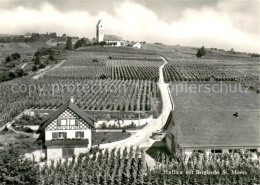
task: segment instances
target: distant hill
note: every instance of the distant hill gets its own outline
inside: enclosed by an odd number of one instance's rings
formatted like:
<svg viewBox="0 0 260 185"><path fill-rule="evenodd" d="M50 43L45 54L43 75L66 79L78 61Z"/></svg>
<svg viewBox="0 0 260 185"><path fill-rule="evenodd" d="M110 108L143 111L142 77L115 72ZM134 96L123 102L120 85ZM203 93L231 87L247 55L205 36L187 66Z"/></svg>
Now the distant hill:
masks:
<svg viewBox="0 0 260 185"><path fill-rule="evenodd" d="M19 36L21 35L10 34L6 34L0 33L0 37L15 36Z"/></svg>

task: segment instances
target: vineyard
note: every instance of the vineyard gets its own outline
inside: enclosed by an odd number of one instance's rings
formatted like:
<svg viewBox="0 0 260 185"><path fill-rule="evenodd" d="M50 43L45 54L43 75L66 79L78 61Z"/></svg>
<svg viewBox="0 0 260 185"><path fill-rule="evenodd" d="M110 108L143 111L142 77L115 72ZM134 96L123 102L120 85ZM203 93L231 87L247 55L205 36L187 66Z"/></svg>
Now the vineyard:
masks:
<svg viewBox="0 0 260 185"><path fill-rule="evenodd" d="M63 78L67 79L68 78L83 79L87 78L88 79L105 79L110 78L108 79L123 80L149 80L158 81L159 77L159 72L158 67L153 67L151 66L147 67L134 65L136 66L81 66L73 66L61 67L46 73L45 77L56 78Z"/></svg>
<svg viewBox="0 0 260 185"><path fill-rule="evenodd" d="M187 81L210 81L211 77L213 77L213 80L222 81L235 81L239 82L245 86L255 90L256 92L260 92L260 86L259 77L256 70L254 66L246 65L248 66L240 65L234 65L236 66L226 64L220 65L198 64L177 64L175 65L167 65L164 69L164 77L166 82Z"/></svg>
<svg viewBox="0 0 260 185"><path fill-rule="evenodd" d="M80 51L93 53L97 52L104 53L114 53L125 54L142 55L156 55L153 51L140 49L133 48L127 47L115 47L107 46L109 47L97 46L89 46L91 47L79 48L78 51Z"/></svg>
<svg viewBox="0 0 260 185"><path fill-rule="evenodd" d="M114 149L110 151L97 151L90 155L89 153L81 155L77 160L74 157L71 162L66 161L64 162L59 161L55 167L54 163L49 166L46 165L40 170L39 181L42 185L52 184L56 185L61 184L143 184L258 184L260 181L259 175L260 171L259 161L252 161L251 154L246 152L247 153L214 154L207 156L202 154L194 153L191 157L158 155L157 159L160 161L153 170L147 168L144 151L137 148L135 151L132 147L129 151L125 148L121 153L120 149L117 151ZM244 174L234 173L236 171ZM210 172L215 174L205 174Z"/></svg>
<svg viewBox="0 0 260 185"><path fill-rule="evenodd" d="M260 62L259 58L254 58L248 55L241 53L235 53L227 52L220 50L208 50L206 55L201 58L197 58L195 55L197 49L184 47L174 46L168 47L161 45L148 45L146 48L154 51L162 55L166 58L168 63L165 66L163 70L165 82L192 81L198 81L196 82L213 80L220 81L234 81L238 82L247 87L259 93L260 91L260 83L259 79L260 67Z"/></svg>
<svg viewBox="0 0 260 185"><path fill-rule="evenodd" d="M67 79L47 78L37 79L37 85L33 79L25 78L21 81L15 81L1 84L2 91L0 93L2 100L0 104L1 115L0 120L9 121L15 116L19 114L24 110L29 108L38 109L55 109L65 102L73 95L76 99L76 104L82 109L86 111L124 111L128 112L135 111L155 111L160 97L160 93L156 83L150 80L112 80L108 79L104 80L96 79L98 80L78 79ZM26 91L19 91L19 87L17 84L23 84L23 88L28 90ZM29 91L29 87L33 84L37 86ZM16 84L15 86L11 85Z"/></svg>

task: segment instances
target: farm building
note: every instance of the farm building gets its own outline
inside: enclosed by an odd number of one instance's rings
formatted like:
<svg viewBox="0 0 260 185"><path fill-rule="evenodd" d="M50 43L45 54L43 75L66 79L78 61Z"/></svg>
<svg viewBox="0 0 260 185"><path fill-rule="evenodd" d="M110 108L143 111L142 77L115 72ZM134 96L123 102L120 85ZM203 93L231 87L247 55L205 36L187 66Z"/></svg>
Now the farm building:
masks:
<svg viewBox="0 0 260 185"><path fill-rule="evenodd" d="M237 149L248 149L251 151L256 151L260 149L259 126L259 115L249 112L244 113L240 113L240 117L238 118L229 111L225 112L213 112L205 111L204 114L199 114L200 118L198 120L196 117L196 113L185 111L187 112L177 111L171 111L168 118L166 123L163 129L166 134L165 136L166 142L167 147L171 153L179 153L190 154L194 151L210 153L219 153L230 152ZM251 121L248 121L249 116ZM183 118L184 118L185 116L185 122ZM234 121L236 122L234 125Z"/></svg>
<svg viewBox="0 0 260 185"><path fill-rule="evenodd" d="M115 46L124 46L125 44L125 43L121 37L114 35L105 35L104 37L104 41L108 43L111 43Z"/></svg>
<svg viewBox="0 0 260 185"><path fill-rule="evenodd" d="M142 48L142 44L141 46L140 42L136 42L135 45L134 43L132 47L134 48L141 49Z"/></svg>
<svg viewBox="0 0 260 185"><path fill-rule="evenodd" d="M73 103L72 99L61 106L58 110L53 113L47 118L44 120L40 126L39 131L43 137L44 148L46 148L46 153L47 159L55 159L71 157L74 155L78 155L89 150L92 144L92 133L94 126L95 119L91 116L87 116L84 112Z"/></svg>

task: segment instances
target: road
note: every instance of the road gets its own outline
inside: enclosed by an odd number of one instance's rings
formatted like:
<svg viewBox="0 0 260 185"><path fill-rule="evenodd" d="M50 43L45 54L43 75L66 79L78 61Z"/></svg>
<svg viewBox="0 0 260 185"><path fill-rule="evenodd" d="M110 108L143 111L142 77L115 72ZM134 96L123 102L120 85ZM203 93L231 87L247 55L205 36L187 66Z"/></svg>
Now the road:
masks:
<svg viewBox="0 0 260 185"><path fill-rule="evenodd" d="M166 121L170 112L173 108L171 101L171 99L168 92L168 86L169 85L164 82L163 71L164 65L168 63L167 62L162 56L164 63L159 69L159 81L158 83L159 87L162 97L163 106L162 109L162 113L158 118L153 120L152 123L149 124L142 129L138 130L135 134L126 139L111 143L103 144L100 145L100 148L111 148L128 147L133 146L134 148L136 147L147 148L151 146L156 141L150 138L150 137L154 131L155 132L161 129Z"/></svg>
<svg viewBox="0 0 260 185"><path fill-rule="evenodd" d="M50 69L51 68L47 68L43 70L38 74L34 76L33 75L33 79L37 79L41 77L47 72L55 69L60 67L66 60L64 60L52 68Z"/></svg>

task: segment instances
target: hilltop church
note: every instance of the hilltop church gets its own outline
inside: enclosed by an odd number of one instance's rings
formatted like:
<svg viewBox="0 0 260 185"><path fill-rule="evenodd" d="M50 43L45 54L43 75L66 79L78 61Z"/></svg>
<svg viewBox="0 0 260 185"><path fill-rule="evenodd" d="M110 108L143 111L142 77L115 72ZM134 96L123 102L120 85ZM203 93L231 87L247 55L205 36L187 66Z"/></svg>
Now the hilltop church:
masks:
<svg viewBox="0 0 260 185"><path fill-rule="evenodd" d="M124 46L125 44L125 43L121 37L114 35L105 35L104 32L104 26L102 20L99 20L96 27L96 41L100 43L101 42L111 43L112 45L117 46Z"/></svg>

